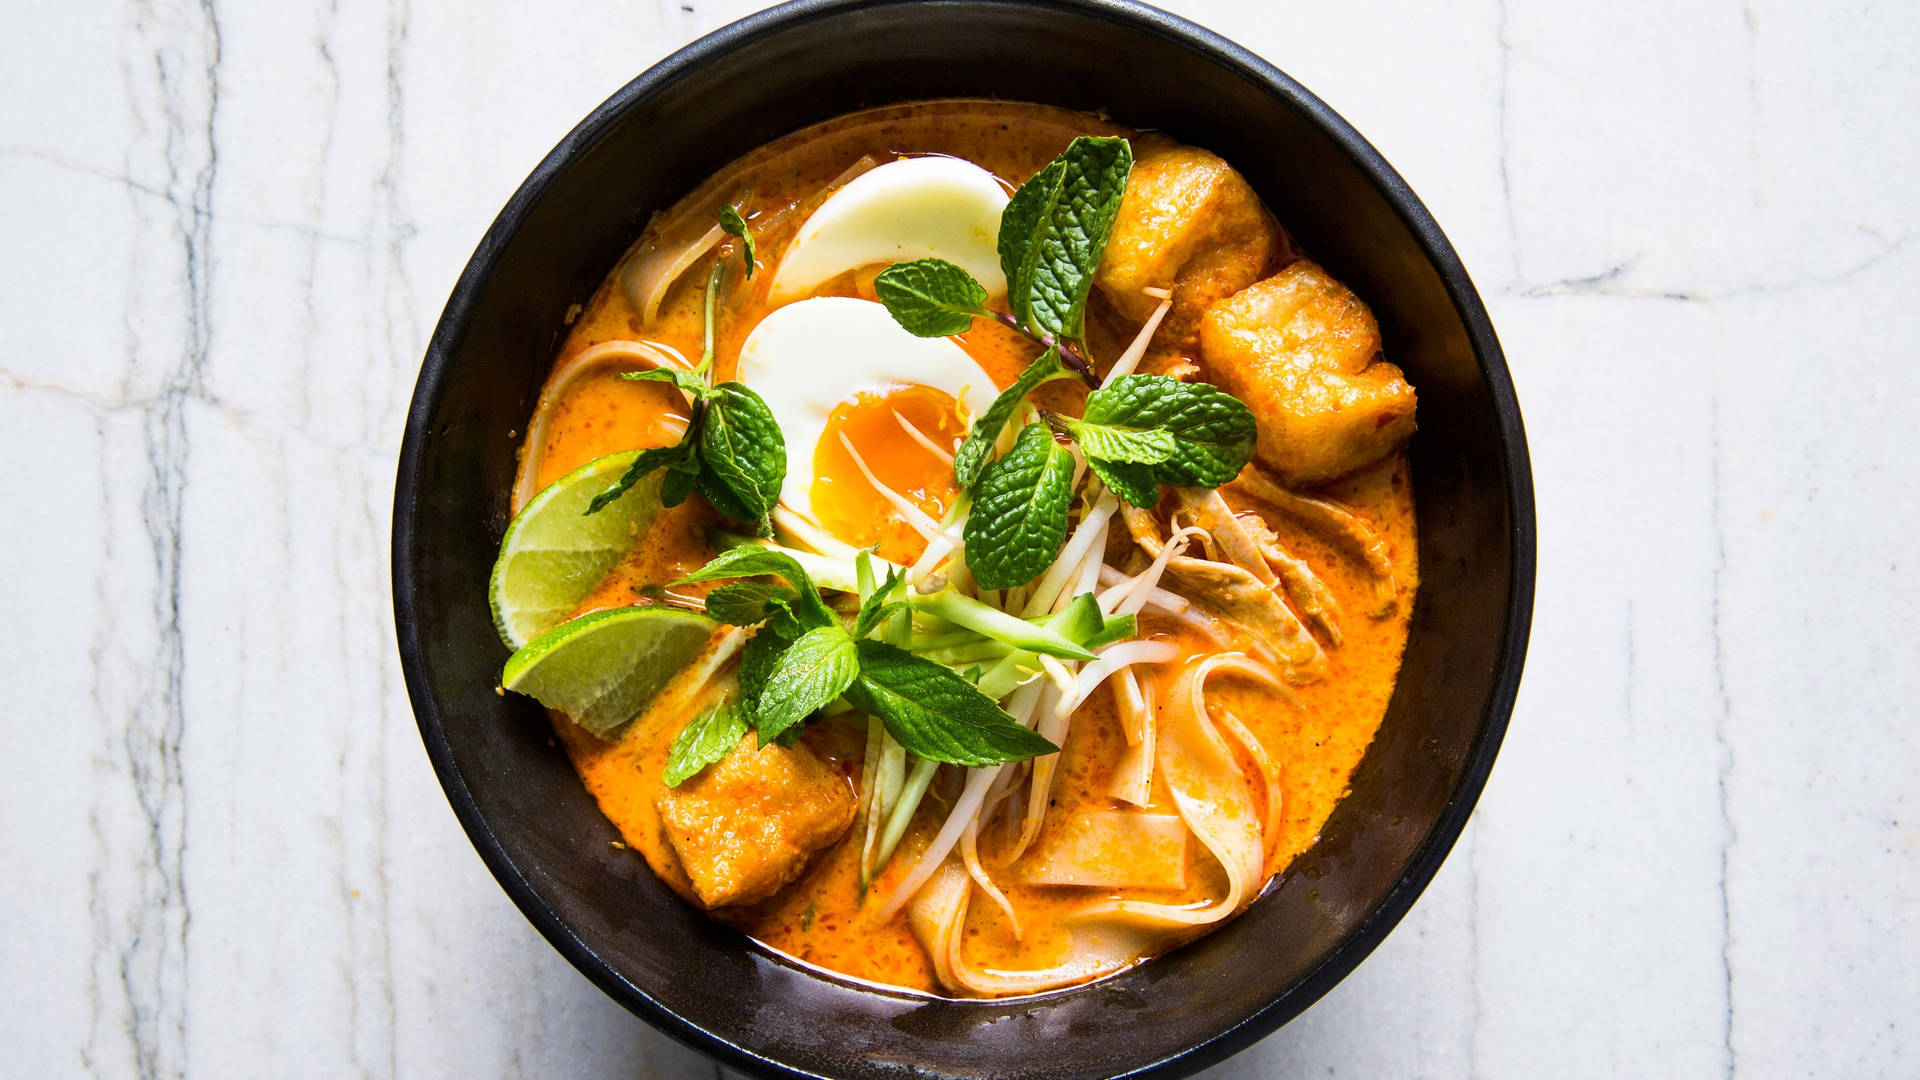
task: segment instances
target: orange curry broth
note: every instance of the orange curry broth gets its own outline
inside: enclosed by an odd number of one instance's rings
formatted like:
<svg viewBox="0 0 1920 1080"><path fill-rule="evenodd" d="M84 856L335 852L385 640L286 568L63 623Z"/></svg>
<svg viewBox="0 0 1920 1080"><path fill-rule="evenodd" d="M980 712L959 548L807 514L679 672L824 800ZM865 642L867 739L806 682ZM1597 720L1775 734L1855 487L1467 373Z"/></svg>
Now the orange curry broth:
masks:
<svg viewBox="0 0 1920 1080"><path fill-rule="evenodd" d="M1382 720L1402 655L1416 570L1410 477L1403 453L1324 489L1370 519L1393 548L1402 598L1385 618L1368 617L1373 593L1363 565L1320 535L1279 514L1262 513L1288 549L1312 564L1339 601L1344 644L1328 650L1328 677L1297 688L1297 708L1255 684L1224 676L1211 683L1208 696L1252 729L1280 770L1284 815L1267 870L1277 872L1312 845ZM1081 134L1134 134L1097 117L1033 105L948 100L845 116L770 144L724 170L681 203L668 225L693 237L704 231L721 199L738 204L753 226L762 262L751 282L740 280L738 243L730 239L715 253L731 265L716 327L718 378L731 378L742 341L766 312L771 265L830 184L860 159L948 153L979 164L1015 187ZM785 954L855 978L937 994L930 963L900 916L878 924L857 888L859 821L797 881L763 903L713 914ZM625 838L684 897L692 894L653 805L678 719L630 727L608 745L553 712L553 722L585 784ZM685 407L663 383L625 381L611 368L582 378L569 389L553 416L537 470L540 487L600 455L673 441L660 422ZM1085 905L1098 890L1001 882L1023 920L1024 938L1016 942L995 903L976 896L968 917L968 949L977 964L1000 969L1038 969L1059 961L1067 942L1059 915ZM607 340L631 339L671 345L689 358L701 355L704 260L669 289L654 326L646 329L616 271L576 317L558 362ZM575 613L647 601L653 591L712 557L702 529L719 519L696 497L661 513L644 539ZM1102 793L1124 742L1110 694L1103 688L1072 719L1039 848L1078 811L1119 807ZM1039 351L1009 329L982 320L959 340L1001 388ZM870 899L887 896L937 830L955 787L936 783L895 857L871 888ZM816 721L803 736L806 744L855 784L864 750L864 719ZM1129 889L1133 898L1185 904L1221 896L1225 876L1201 845L1188 842L1188 887L1180 891ZM1090 351L1104 363L1114 357L1135 331L1095 296L1090 316ZM1177 624L1147 614L1141 631L1173 640L1190 652L1217 648ZM1036 395L1043 406L1077 414L1084 389L1057 381ZM997 820L981 837L982 856L990 871L1012 838ZM872 297L872 269L840 278L823 293ZM1154 810L1171 814L1171 801L1157 778ZM1156 701L1181 664L1162 665ZM1259 802L1265 790L1250 762L1244 762ZM1160 355L1145 365L1152 371L1179 357ZM1175 932L1156 952L1194 935Z"/></svg>

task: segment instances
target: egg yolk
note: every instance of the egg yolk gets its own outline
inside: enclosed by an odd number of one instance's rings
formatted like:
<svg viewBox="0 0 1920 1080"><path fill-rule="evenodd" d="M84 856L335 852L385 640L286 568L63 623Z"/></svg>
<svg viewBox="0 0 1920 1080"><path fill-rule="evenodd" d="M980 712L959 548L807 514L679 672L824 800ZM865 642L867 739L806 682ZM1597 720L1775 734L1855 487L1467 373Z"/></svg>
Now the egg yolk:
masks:
<svg viewBox="0 0 1920 1080"><path fill-rule="evenodd" d="M925 548L925 540L870 482L840 439L843 433L878 481L918 506L935 520L940 520L958 493L950 462L919 441L902 426L902 418L943 450L951 448L965 434L954 397L941 390L914 384L882 393L867 392L836 407L830 414L815 452L811 499L815 517L830 534L856 547L876 546L879 557L904 565L913 562Z"/></svg>

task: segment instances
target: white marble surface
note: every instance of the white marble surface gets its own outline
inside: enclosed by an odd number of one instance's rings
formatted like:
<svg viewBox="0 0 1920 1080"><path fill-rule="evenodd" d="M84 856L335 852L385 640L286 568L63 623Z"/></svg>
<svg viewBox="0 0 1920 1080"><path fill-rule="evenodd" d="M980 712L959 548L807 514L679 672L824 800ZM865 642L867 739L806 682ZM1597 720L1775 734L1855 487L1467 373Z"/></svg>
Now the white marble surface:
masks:
<svg viewBox="0 0 1920 1080"><path fill-rule="evenodd" d="M529 4L356 0L262 4L9 0L0 9L0 507L0 609L11 619L0 806L0 1076L704 1076L714 1070L615 1007L540 941L485 872L447 809L420 748L394 660L385 572L391 479L405 405L426 337L455 276L495 209L558 136L621 83L679 44L757 6L744 0ZM1540 577L1534 646L1510 737L1474 823L1424 900L1375 957L1299 1021L1208 1076L1912 1076L1920 1073L1920 457L1912 443L1920 386L1920 8L1897 2L1359 3L1211 0L1173 5L1288 68L1357 124L1420 190L1476 275L1503 336L1526 411L1540 498Z"/></svg>

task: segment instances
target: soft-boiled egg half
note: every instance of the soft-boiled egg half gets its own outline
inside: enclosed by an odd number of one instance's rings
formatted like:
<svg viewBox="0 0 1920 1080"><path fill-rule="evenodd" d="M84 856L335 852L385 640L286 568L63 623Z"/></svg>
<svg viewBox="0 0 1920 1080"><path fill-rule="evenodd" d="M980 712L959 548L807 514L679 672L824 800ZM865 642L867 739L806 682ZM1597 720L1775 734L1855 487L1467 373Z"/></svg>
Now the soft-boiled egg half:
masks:
<svg viewBox="0 0 1920 1080"><path fill-rule="evenodd" d="M900 159L871 169L839 188L805 221L784 254L771 286L770 299L776 304L806 296L839 274L876 264L936 257L962 266L995 297L1007 291L997 251L998 225L1009 198L999 181L988 171L962 159L935 156Z"/></svg>
<svg viewBox="0 0 1920 1080"><path fill-rule="evenodd" d="M998 390L989 375L951 338L917 338L900 327L881 304L853 298L823 297L798 301L771 312L757 325L741 347L736 377L756 390L769 405L784 434L789 464L780 502L854 548L878 545L879 556L905 565L924 548L923 539L866 476L861 464L881 483L939 520L957 495L949 453L966 432L966 416L980 415L990 406Z"/></svg>

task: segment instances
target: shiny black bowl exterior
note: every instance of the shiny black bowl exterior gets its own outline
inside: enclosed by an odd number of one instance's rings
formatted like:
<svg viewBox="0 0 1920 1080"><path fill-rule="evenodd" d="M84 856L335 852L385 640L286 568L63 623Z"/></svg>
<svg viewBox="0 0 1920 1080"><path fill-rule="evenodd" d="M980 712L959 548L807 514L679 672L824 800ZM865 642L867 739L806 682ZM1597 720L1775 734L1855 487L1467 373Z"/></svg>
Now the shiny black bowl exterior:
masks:
<svg viewBox="0 0 1920 1080"><path fill-rule="evenodd" d="M1405 183L1351 127L1289 77L1235 45L1162 11L1114 0L800 0L739 22L689 46L625 86L566 137L512 197L465 268L429 345L409 417L396 488L392 575L400 652L423 739L456 814L489 867L534 925L599 987L663 1030L735 1067L766 1076L1063 1078L1184 1075L1249 1045L1317 1000L1383 940L1439 868L1482 789L1509 717L1525 653L1535 573L1531 478L1519 411L1494 330L1449 242ZM1306 248L1374 307L1390 354L1420 392L1420 429L1411 446L1423 574L1403 671L1380 733L1318 843L1242 916L1212 935L1113 979L1040 997L994 1002L939 1001L856 986L785 961L704 917L664 887L600 814L530 701L493 692L504 654L488 617L487 576L506 518L517 440L562 334L567 307L587 298L653 214L746 150L799 128L861 107L952 96L987 96L1092 110L1214 150L1238 167Z"/></svg>

